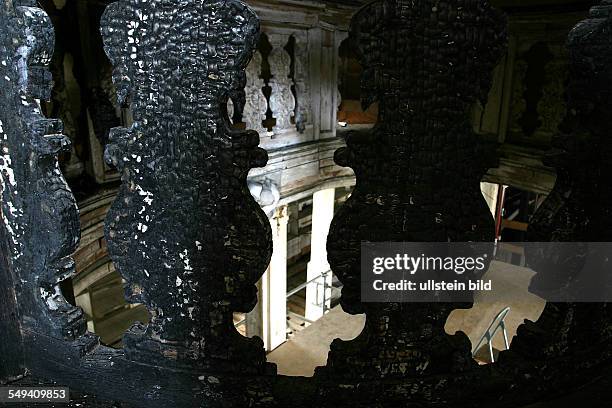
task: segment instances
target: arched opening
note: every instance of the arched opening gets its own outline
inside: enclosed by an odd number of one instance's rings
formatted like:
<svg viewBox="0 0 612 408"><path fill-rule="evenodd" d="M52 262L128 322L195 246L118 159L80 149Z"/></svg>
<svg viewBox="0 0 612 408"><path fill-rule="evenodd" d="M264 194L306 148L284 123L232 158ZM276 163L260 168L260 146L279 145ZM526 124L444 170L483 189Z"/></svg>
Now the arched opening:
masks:
<svg viewBox="0 0 612 408"><path fill-rule="evenodd" d="M351 340L362 332L365 321L365 315L350 315L344 312L338 303L343 284L333 275L327 264L326 254L320 250L325 247L328 224L323 220L332 216L350 195L353 186L344 186L320 191L281 205L269 212L272 231L274 252L270 264L258 284L258 303L250 313L234 313L234 324L239 333L247 337L257 336L263 339L268 361L277 364L278 374L294 376L312 376L316 367L325 365L331 342L336 338ZM267 181L262 181L263 191L267 188ZM256 201L266 194L254 195Z"/></svg>

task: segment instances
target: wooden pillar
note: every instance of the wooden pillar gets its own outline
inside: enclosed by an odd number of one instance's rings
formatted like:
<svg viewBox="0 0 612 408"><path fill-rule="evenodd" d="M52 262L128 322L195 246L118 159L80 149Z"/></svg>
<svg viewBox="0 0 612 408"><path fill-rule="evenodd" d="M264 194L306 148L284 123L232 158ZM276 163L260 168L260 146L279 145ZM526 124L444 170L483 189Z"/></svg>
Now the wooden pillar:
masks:
<svg viewBox="0 0 612 408"><path fill-rule="evenodd" d="M336 115L337 107L336 103L337 97L337 61L338 57L335 39L335 32L332 27L321 29L321 55L319 71L320 79L320 138L329 138L335 136L336 128Z"/></svg>
<svg viewBox="0 0 612 408"><path fill-rule="evenodd" d="M321 99L320 95L321 89L321 44L322 30L318 27L308 30L308 40L310 80L310 85L309 89L310 93L312 119L313 127L313 139L316 140L320 139Z"/></svg>
<svg viewBox="0 0 612 408"><path fill-rule="evenodd" d="M246 81L245 69L254 52L260 23L254 12L243 3L209 2L168 2L160 9L157 3L122 0L108 6L100 22L106 52L113 66L113 79L120 103L132 102L134 127L112 129L106 155L121 173L123 183L106 219L105 231L109 252L117 270L125 280L128 302L144 304L152 315L146 330L128 332L124 337L124 350L129 359L167 365L223 366L235 372L260 372L266 370L265 354L260 341L237 335L233 325L233 312L249 312L256 303L254 287L268 264L271 244L269 221L246 189L248 170L266 165L267 153L258 147L259 135L253 131L231 131L227 129L224 104L230 94L238 94Z"/></svg>
<svg viewBox="0 0 612 408"><path fill-rule="evenodd" d="M295 128L290 119L295 116L296 101L291 89L294 84L290 76L291 57L285 49L285 47L289 39L288 35L279 33L269 33L268 38L272 47L268 60L270 67L270 71L272 76L269 83L271 90L269 105L273 116L276 121L273 131L276 135Z"/></svg>
<svg viewBox="0 0 612 408"><path fill-rule="evenodd" d="M612 5L608 0L590 9L590 14L570 31L567 44L569 55L569 81L566 92L569 127L555 136L552 146L559 146L558 159L549 162L558 172L553 189L531 218L526 241L537 242L557 241L581 243L589 250L556 257L554 252L532 250L526 252L527 262L536 273L529 290L548 301L539 319L532 324L524 325L513 340L510 349L528 358L535 355L541 359L568 361L567 366L575 378L588 377L583 370L599 365L612 354L612 332L609 325L612 320L612 305L606 301L610 289L609 254L593 243L612 242L612 218L610 212L612 189L609 179L612 169L612 140L609 135L612 124L612 84L610 77L612 54L612 39L610 32ZM601 302L571 302L568 300L584 300L584 296L595 295L595 290L586 288L600 287L607 291ZM562 295L568 302L557 302ZM555 367L544 360L544 366ZM547 278L545 274L554 274L554 278Z"/></svg>
<svg viewBox="0 0 612 408"><path fill-rule="evenodd" d="M482 194L491 212L492 216L495 216L497 205L498 194L500 185L495 183L481 182L480 185Z"/></svg>
<svg viewBox="0 0 612 408"><path fill-rule="evenodd" d="M78 245L79 224L76 203L59 168L57 154L68 150L71 142L63 133L60 120L44 118L40 109L40 101L49 99L52 85L51 75L47 68L54 48L53 26L47 14L33 2L12 2L0 7L0 87L0 185L0 292L0 320L8 326L0 328L0 343L15 343L8 365L12 377L19 368L12 359L22 360L30 368L31 353L25 351L21 357L17 351L22 337L24 349L33 336L21 336L18 331L43 331L50 337L72 339L84 333L85 325L80 310L67 303L59 287L59 281L70 277L74 272L74 265L70 256ZM3 359L6 346L0 346Z"/></svg>
<svg viewBox="0 0 612 408"><path fill-rule="evenodd" d="M271 351L286 340L286 326L287 308L286 304L287 282L287 225L289 218L287 212L287 206L282 206L277 209L275 214L271 220L273 243L273 252L268 273L268 311L269 321L268 346Z"/></svg>
<svg viewBox="0 0 612 408"><path fill-rule="evenodd" d="M310 260L307 267L307 281L318 278L306 287L306 296L305 315L306 319L313 321L318 319L323 316L325 310L330 308L330 301L332 277L329 264L327 260L327 253L326 246L329 229L334 213L334 209L335 189L332 188L318 191L313 194L312 220L311 241L311 249Z"/></svg>
<svg viewBox="0 0 612 408"><path fill-rule="evenodd" d="M248 337L258 336L263 339L265 349L269 351L274 349L286 341L286 326L287 308L286 303L287 281L287 225L289 218L286 205L277 208L270 220L273 243L273 253L269 266L258 283L258 302L254 310L246 315L246 333Z"/></svg>

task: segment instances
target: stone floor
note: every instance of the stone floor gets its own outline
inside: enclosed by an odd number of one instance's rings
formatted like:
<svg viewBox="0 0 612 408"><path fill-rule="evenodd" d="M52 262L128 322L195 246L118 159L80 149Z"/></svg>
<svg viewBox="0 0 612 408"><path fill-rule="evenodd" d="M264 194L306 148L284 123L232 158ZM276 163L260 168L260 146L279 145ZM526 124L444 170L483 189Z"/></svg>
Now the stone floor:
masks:
<svg viewBox="0 0 612 408"><path fill-rule="evenodd" d="M508 305L511 309L505 320L509 342L515 334L518 327L526 319L534 321L541 315L545 304L544 300L528 292L528 285L534 272L529 269L493 260L489 269L482 279L486 280L491 279L495 292L476 292L473 308L469 309L456 309L450 315L445 326L446 333L453 334L457 331L462 331L468 335L474 347L497 314ZM493 340L493 347L499 350L504 350L504 341L500 331Z"/></svg>
<svg viewBox="0 0 612 408"><path fill-rule="evenodd" d="M298 332L289 340L268 354L266 360L277 364L279 374L295 376L313 376L315 367L326 365L330 343L336 338L347 340L355 338L362 330L365 323L365 315L350 315L344 312L340 306L336 306L322 318L304 329Z"/></svg>
<svg viewBox="0 0 612 408"><path fill-rule="evenodd" d="M544 300L528 293L527 289L533 272L529 269L493 260L490 268L484 276L484 280L491 279L496 293L480 292L475 295L474 306L470 309L455 310L450 315L444 328L450 335L460 330L467 334L473 345L477 343L497 313L508 305L511 309L505 320L510 342L517 328L525 319L536 320L542 312L544 305ZM348 315L338 305L322 318L298 333L276 349L268 354L268 360L277 364L279 374L295 376L313 376L315 367L325 365L330 344L335 337L348 340L357 336L361 331L365 322L365 315ZM503 338L500 332L493 341L493 347L500 350L504 348Z"/></svg>

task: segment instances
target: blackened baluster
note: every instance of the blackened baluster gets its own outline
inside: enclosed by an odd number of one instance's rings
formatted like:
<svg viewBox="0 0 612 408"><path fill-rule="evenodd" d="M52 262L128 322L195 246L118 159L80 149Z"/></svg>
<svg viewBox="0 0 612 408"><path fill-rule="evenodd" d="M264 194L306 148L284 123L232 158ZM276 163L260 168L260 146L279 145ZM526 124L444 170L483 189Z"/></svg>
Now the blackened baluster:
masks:
<svg viewBox="0 0 612 408"><path fill-rule="evenodd" d="M250 167L265 165L266 152L258 147L259 137L255 131L238 132L230 130L224 116L228 95L236 89L236 83L244 85L244 70L254 50L259 31L259 22L253 11L240 1L206 1L202 2L123 0L109 6L101 21L106 51L115 67L113 76L122 104L131 103L135 123L130 129L113 129L107 156L122 172L123 185L108 215L106 231L110 254L118 270L126 280L129 302L144 302L152 316L147 328L135 326L125 335L125 351L128 358L140 361L164 361L160 364L238 372L260 372L266 365L261 340L243 338L233 327L232 312L251 310L257 301L255 284L268 265L271 251L271 234L268 220L249 194L245 177Z"/></svg>
<svg viewBox="0 0 612 408"><path fill-rule="evenodd" d="M79 237L78 211L75 200L59 168L57 154L71 145L69 139L62 134L62 124L59 120L45 119L40 110L39 101L49 99L52 82L48 66L54 46L54 35L50 18L32 0L4 3L1 7L2 28L0 58L0 81L2 89L0 93L0 162L2 205L2 224L7 274L11 292L15 295L24 341L30 344L38 343L37 334L42 333L52 338L72 340L86 332L86 326L81 310L67 303L60 290L58 283L74 274L74 263L70 255L77 248ZM26 359L34 357L29 353L25 353Z"/></svg>
<svg viewBox="0 0 612 408"><path fill-rule="evenodd" d="M476 364L471 357L469 339L462 333L448 335L443 331L446 318L454 306L449 304L360 303L360 241L493 241L493 220L480 192L479 181L490 163L485 148L470 126L468 111L477 99L485 100L490 86L492 71L505 49L505 19L484 0L436 1L381 0L365 6L351 20L350 35L364 69L362 76L362 102L365 109L373 102L379 102L379 120L372 131L351 134L347 139L347 147L336 152L336 163L354 168L357 179L355 190L334 219L328 239L329 260L334 272L344 284L341 301L344 310L350 313L367 313L365 329L356 339L348 342L336 340L332 344L327 366L318 373L353 379L400 378L471 370Z"/></svg>
<svg viewBox="0 0 612 408"><path fill-rule="evenodd" d="M288 36L281 34L269 34L268 37L273 48L268 58L272 77L269 83L271 90L271 94L269 102L269 106L276 123L273 130L276 133L281 133L292 128L291 118L295 116L295 112L296 101L291 89L293 85L293 81L289 76L290 72L291 58L288 52L284 48L288 41Z"/></svg>
<svg viewBox="0 0 612 408"><path fill-rule="evenodd" d="M612 189L608 178L612 171L612 142L610 138L612 102L612 3L604 0L600 5L592 8L589 17L574 27L568 38L570 78L566 93L568 112L560 132L553 141L553 150L548 158L548 164L558 170L554 188L533 217L528 232L528 240L538 242L612 242ZM540 389L573 386L593 377L593 373L584 376L581 370L590 369L612 357L612 311L609 303L548 303L537 322L527 322L519 327L510 352L502 354L500 362L504 368L514 366L517 356L530 362L530 378L554 378L546 384L538 384ZM585 264L575 257L549 258L545 252L527 251L527 261L537 273L531 288L538 293L543 289L541 282L554 282L559 285L552 288L569 296L575 275ZM587 277L609 282L609 277L596 275L591 263ZM602 270L609 275L609 261L604 261ZM542 274L558 276L553 280Z"/></svg>

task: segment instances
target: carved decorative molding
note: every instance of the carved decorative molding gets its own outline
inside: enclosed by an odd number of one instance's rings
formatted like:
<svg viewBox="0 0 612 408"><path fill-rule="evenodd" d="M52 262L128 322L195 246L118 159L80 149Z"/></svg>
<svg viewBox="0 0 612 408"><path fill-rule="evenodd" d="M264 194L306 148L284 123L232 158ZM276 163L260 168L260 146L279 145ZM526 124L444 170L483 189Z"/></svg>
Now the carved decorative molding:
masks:
<svg viewBox="0 0 612 408"><path fill-rule="evenodd" d="M307 123L311 123L312 118L311 103L309 69L310 63L308 49L307 36L305 35L294 35L295 41L294 51L295 81L296 100L295 119L296 127L298 131L303 132Z"/></svg>
<svg viewBox="0 0 612 408"><path fill-rule="evenodd" d="M269 218L271 218L279 203L280 199L280 192L278 186L272 181L270 179L261 181L251 180L248 183L249 190L252 196Z"/></svg>
<svg viewBox="0 0 612 408"><path fill-rule="evenodd" d="M257 147L259 136L255 131L238 132L229 129L226 109L221 108L244 81L244 70L255 48L259 26L256 16L246 5L237 1L200 2L178 7L180 2L167 2L166 7L158 8L154 3L135 0L123 0L109 6L102 17L102 30L106 51L114 67L113 78L121 102L131 101L134 123L132 128L114 128L106 155L122 173L123 185L107 216L106 233L109 251L117 269L127 282L128 301L146 304L152 318L147 327L133 327L124 338L126 356L136 360L160 359L158 363L227 371L258 372L265 368L265 357L261 341L240 336L233 327L232 312L248 312L256 303L256 282L266 268L271 252L269 222L250 195L245 181L250 167L266 165L266 151Z"/></svg>
<svg viewBox="0 0 612 408"><path fill-rule="evenodd" d="M284 48L288 40L288 36L281 34L269 34L268 37L273 48L268 59L272 77L268 85L271 87L271 94L269 103L273 116L276 120L276 124L273 130L276 133L293 128L295 126L291 123L291 119L295 114L296 101L291 88L294 82L289 76L290 72L291 56Z"/></svg>
<svg viewBox="0 0 612 408"><path fill-rule="evenodd" d="M30 331L41 330L60 338L72 339L85 333L85 322L81 310L67 303L59 290L59 282L74 274L74 262L70 256L78 246L79 228L78 212L75 201L60 170L57 158L58 152L69 151L70 141L62 132L61 120L45 119L40 110L39 100L49 100L52 83L49 66L54 44L53 28L49 18L34 2L22 1L0 6L1 27L0 80L2 84L0 118L0 173L2 201L1 213L8 246L9 264L21 315L22 330Z"/></svg>
<svg viewBox="0 0 612 408"><path fill-rule="evenodd" d="M262 57L259 51L255 51L251 60L246 69L246 88L245 86L246 101L242 115L242 119L245 123L247 129L252 129L258 132L261 137L267 133L267 129L263 127L262 121L266 119L266 114L268 106L267 100L262 90L265 85L264 81L261 77Z"/></svg>

